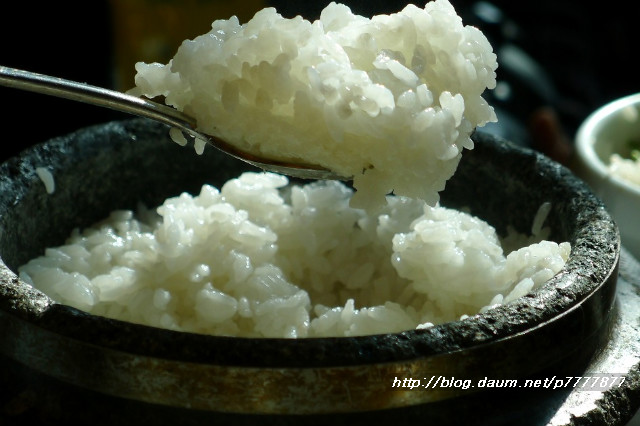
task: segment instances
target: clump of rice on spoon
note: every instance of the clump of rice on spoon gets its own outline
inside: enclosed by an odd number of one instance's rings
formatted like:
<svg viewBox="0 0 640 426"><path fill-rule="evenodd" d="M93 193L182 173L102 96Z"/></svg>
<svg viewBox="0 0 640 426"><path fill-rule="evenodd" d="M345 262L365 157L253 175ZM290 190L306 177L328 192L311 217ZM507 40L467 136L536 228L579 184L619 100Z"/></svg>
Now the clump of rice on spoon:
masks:
<svg viewBox="0 0 640 426"><path fill-rule="evenodd" d="M290 159L323 166L343 176L352 176L356 192L351 203L352 207L371 208L385 204L385 195L391 193L421 199L433 206L438 202L438 194L455 171L464 149L474 148L470 136L475 128L496 120L495 112L482 97L484 90L495 88L497 60L486 37L475 27L465 26L448 0L434 0L421 9L411 4L395 14L366 17L356 15L345 5L331 3L313 23L298 16L288 20L271 8L262 9L247 24L240 24L237 18L215 21L208 33L184 42L167 65L138 63L134 94L150 97L164 96L166 103L196 118L199 130L266 157ZM204 150L204 143L196 142L196 151Z"/></svg>

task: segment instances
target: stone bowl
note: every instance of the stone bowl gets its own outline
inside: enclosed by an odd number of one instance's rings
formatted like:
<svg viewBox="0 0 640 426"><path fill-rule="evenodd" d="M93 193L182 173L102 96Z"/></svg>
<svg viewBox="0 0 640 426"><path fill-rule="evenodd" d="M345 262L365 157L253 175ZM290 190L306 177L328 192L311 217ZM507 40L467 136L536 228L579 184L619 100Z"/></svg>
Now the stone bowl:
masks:
<svg viewBox="0 0 640 426"><path fill-rule="evenodd" d="M466 207L504 233L508 225L528 233L538 206L547 201L553 204L546 223L551 229L551 240L571 242L572 255L562 271L538 290L511 303L461 321L399 333L347 338L257 339L212 336L171 331L99 317L59 304L22 282L14 271L47 247L61 244L73 228L86 226L106 217L111 210L135 207L140 200L150 207L184 191L197 192L203 183L219 185L251 167L210 148L201 156L168 140L168 128L139 118L86 128L36 146L2 164L0 174L0 353L5 364L39 392L41 416L61 421L79 420L102 424L126 421L139 424L177 421L183 424L215 423L318 424L411 423L428 420L437 424L503 424L519 418L545 417L556 402L564 397L562 391L490 388L498 380L534 380L579 374L595 352L606 344L615 312L615 290L620 252L619 231L599 199L567 169L541 155L486 133L474 133L475 149L465 153L458 170L442 194L442 204L453 207ZM35 169L46 165L55 177L55 193L48 194ZM406 379L421 380L421 386L413 390Z"/></svg>

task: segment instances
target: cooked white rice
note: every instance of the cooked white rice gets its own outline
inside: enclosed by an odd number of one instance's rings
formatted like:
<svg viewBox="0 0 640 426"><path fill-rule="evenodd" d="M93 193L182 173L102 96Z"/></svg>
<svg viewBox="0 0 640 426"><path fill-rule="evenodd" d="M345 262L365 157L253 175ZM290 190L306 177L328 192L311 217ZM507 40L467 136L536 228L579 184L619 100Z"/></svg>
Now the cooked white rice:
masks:
<svg viewBox="0 0 640 426"><path fill-rule="evenodd" d="M389 193L423 199L433 206L446 182L454 173L464 148L472 149L471 133L475 128L496 120L494 111L481 96L486 89L495 88L497 60L487 39L476 27L465 26L448 0L434 0L421 9L411 4L398 13L367 18L353 14L346 5L332 3L324 9L318 21L310 22L301 18L285 19L272 8L261 10L248 23L241 25L236 17L213 22L211 31L192 40L186 40L168 65L137 63L136 87L131 93L151 97L164 96L166 103L195 117L200 130L228 141L244 149L275 158L298 158L309 163L322 165L344 176L354 176L354 185L358 190L351 204L355 207L374 207L384 203L384 196ZM195 146L200 153L205 148L201 141ZM183 145L184 138L175 138Z"/></svg>
<svg viewBox="0 0 640 426"><path fill-rule="evenodd" d="M55 181L52 173L45 167L36 167L35 171L37 175L43 183L46 191L49 195L55 192Z"/></svg>
<svg viewBox="0 0 640 426"><path fill-rule="evenodd" d="M247 173L224 184L220 190L206 184L197 196L186 194L166 200L157 210L117 211L91 228L74 231L64 246L53 248L19 268L20 277L58 301L95 314L164 328L209 334L251 337L280 337L351 336L403 331L464 318L518 298L545 283L563 267L570 253L570 244L545 241L549 231L542 225L550 207L544 203L532 225L532 235L509 234L502 241L490 225L468 214L438 206L438 193L456 170L463 148L472 149L471 130L496 119L492 108L480 97L485 89L495 87L496 58L485 36L476 28L464 26L448 0L434 0L421 9L410 5L397 14L369 18L353 15L347 6L331 3L316 22L281 18L272 7L261 11L243 26L235 18L213 22L211 32L184 43L168 65L138 63L135 92L151 97L164 95L167 103L196 117L200 130L272 157L297 158L327 167L344 176L354 176L355 193L340 182L328 181L290 187L285 176L268 173ZM183 146L188 142L179 131L171 130L170 137ZM204 151L204 141L194 141L196 152Z"/></svg>
<svg viewBox="0 0 640 426"><path fill-rule="evenodd" d="M609 170L610 174L618 178L637 186L640 186L640 150L635 158L625 158L618 154L613 154L610 158Z"/></svg>
<svg viewBox="0 0 640 426"><path fill-rule="evenodd" d="M549 210L542 206L533 226L536 236L509 235L508 245L527 244L524 248L505 253L494 229L485 222L465 213L394 195L376 215L348 206L353 192L338 181L315 182L304 186L289 186L286 177L267 173L246 173L218 189L205 185L197 196L186 194L166 200L157 210L115 211L108 219L85 230L75 230L64 246L47 249L44 255L19 268L20 277L58 301L98 315L170 329L222 335L268 337L354 336L414 329L466 317L518 298L547 281L563 267L570 253L570 244L541 241L549 232L541 224Z"/></svg>

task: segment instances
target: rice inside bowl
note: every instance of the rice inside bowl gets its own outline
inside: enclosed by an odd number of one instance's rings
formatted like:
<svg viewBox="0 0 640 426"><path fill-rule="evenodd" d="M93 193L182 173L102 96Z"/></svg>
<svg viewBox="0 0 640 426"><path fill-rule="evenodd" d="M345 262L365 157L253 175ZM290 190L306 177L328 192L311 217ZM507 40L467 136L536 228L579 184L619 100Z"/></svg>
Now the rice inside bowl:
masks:
<svg viewBox="0 0 640 426"><path fill-rule="evenodd" d="M640 188L640 150L632 151L632 158L626 158L618 154L612 154L610 158L610 164L608 165L608 169L612 175L633 185Z"/></svg>
<svg viewBox="0 0 640 426"><path fill-rule="evenodd" d="M65 245L47 249L44 256L31 260L20 268L20 277L58 301L98 315L175 330L248 337L290 337L351 336L405 331L463 318L510 301L536 288L561 270L570 254L570 244L544 241L548 231L541 224L548 206L544 204L533 225L535 235L527 236L512 232L503 241L487 223L466 213L399 196L389 196L387 206L375 214L348 205L353 191L338 181L317 182L301 186L289 185L287 178L276 174L247 172L217 188L205 184L198 195L183 194L166 200L156 211L141 208L137 211L114 211L108 219L82 231L75 230Z"/></svg>

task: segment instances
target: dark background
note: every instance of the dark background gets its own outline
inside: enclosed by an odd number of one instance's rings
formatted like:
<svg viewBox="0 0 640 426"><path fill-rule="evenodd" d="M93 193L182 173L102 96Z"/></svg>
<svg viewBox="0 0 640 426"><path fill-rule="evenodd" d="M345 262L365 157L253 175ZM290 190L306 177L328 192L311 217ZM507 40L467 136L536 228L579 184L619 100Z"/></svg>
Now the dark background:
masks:
<svg viewBox="0 0 640 426"><path fill-rule="evenodd" d="M597 107L615 98L639 91L634 72L637 46L632 45L631 20L637 17L637 7L618 1L588 5L579 1L543 0L532 2L496 1L492 3L471 1L451 0L466 23L476 25L486 33L499 57L498 80L507 83L511 89L511 95L505 99L488 99L497 109L500 122L491 129L521 144L532 145L529 123L533 114L541 107L550 107L557 114L559 127L570 141L580 122ZM0 23L1 50L0 64L53 75L114 89L114 35L123 25L113 18L111 1L93 1L84 3L68 2L12 2L4 5ZM3 127L2 158L6 158L31 145L85 126L130 117L113 111L59 99L0 87L0 96L4 106L1 118ZM286 18L299 14L308 19L317 19L321 10L329 1L305 2L294 0L272 0L267 4L275 6ZM390 0L346 1L355 13L366 15L395 12L404 7L406 1ZM509 65L499 52L506 46L517 48L515 62ZM182 22L189 29L186 38L192 38L209 30ZM245 3L237 2L239 9Z"/></svg>

